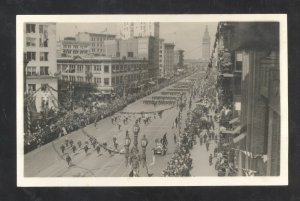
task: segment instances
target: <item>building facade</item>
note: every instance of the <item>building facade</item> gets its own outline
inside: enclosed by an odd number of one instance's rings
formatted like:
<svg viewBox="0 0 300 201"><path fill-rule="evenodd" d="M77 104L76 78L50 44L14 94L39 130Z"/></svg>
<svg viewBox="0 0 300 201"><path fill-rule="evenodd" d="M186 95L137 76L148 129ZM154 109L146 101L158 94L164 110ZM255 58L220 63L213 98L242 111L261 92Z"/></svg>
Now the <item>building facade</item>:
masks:
<svg viewBox="0 0 300 201"><path fill-rule="evenodd" d="M125 58L127 59L108 57L78 57L72 58L57 58L57 66L61 73L61 79L67 81L76 82L93 83L97 84L98 89L106 91L109 90L117 90L125 86L130 88L130 85L134 83L138 84L140 82L144 79L148 79L148 61L141 59Z"/></svg>
<svg viewBox="0 0 300 201"><path fill-rule="evenodd" d="M104 56L105 54L105 52L104 41L108 40L112 40L116 38L116 36L111 34L102 34L94 33L82 32L78 32L76 36L76 40L80 42L88 42L90 45L89 49L89 53L97 55Z"/></svg>
<svg viewBox="0 0 300 201"><path fill-rule="evenodd" d="M218 79L220 107L224 106L230 108L233 112L233 120L238 119L240 123L236 127L234 135L238 135L233 140L232 145L235 149L233 162L242 175L241 169L253 170L257 176L276 176L280 175L280 103L279 76L279 23L271 22L266 23L262 22L252 23L254 22L232 23L221 22L218 26L218 67L220 75ZM252 153L247 155L246 153Z"/></svg>
<svg viewBox="0 0 300 201"><path fill-rule="evenodd" d="M209 37L208 27L206 26L204 35L202 39L202 59L205 61L209 61L210 57L210 35Z"/></svg>
<svg viewBox="0 0 300 201"><path fill-rule="evenodd" d="M176 69L183 69L184 67L184 50L178 49L180 50L176 50L174 53L174 64L176 67Z"/></svg>
<svg viewBox="0 0 300 201"><path fill-rule="evenodd" d="M124 22L122 26L122 32L121 30L122 35L122 39L128 39L136 37L153 37L157 39L159 38L159 32L160 26L159 22Z"/></svg>
<svg viewBox="0 0 300 201"><path fill-rule="evenodd" d="M65 37L64 40L61 40L57 42L57 45L58 57L67 57L82 56L86 55L90 53L90 44L89 42L81 41L77 41L75 37Z"/></svg>
<svg viewBox="0 0 300 201"><path fill-rule="evenodd" d="M168 77L172 77L175 73L174 58L174 50L175 44L171 43L164 43L164 75Z"/></svg>
<svg viewBox="0 0 300 201"><path fill-rule="evenodd" d="M110 40L105 42L105 50L106 56L116 57L123 58L133 58L147 60L149 63L149 68L148 66L149 74L149 78L154 78L158 76L159 66L159 59L158 61L159 54L157 40L153 37L138 37L136 38L132 38L124 40L120 39Z"/></svg>
<svg viewBox="0 0 300 201"><path fill-rule="evenodd" d="M57 78L54 76L57 71L56 58L56 23L26 23L24 27L24 69L25 93L28 95L34 94L35 105L32 109L40 113L43 109L47 109L42 104L47 96L47 108L53 108L57 107L53 100L57 100ZM55 90L50 93L47 86L50 86Z"/></svg>
<svg viewBox="0 0 300 201"><path fill-rule="evenodd" d="M164 50L165 52L164 45L164 39L159 39L159 77L164 77L165 70L164 67Z"/></svg>

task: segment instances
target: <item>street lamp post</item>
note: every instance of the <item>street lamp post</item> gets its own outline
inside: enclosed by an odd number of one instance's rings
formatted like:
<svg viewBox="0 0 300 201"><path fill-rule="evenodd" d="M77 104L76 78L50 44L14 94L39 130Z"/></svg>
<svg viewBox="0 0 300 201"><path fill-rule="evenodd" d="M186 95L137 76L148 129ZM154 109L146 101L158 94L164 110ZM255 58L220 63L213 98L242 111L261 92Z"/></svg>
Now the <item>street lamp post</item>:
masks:
<svg viewBox="0 0 300 201"><path fill-rule="evenodd" d="M71 108L73 111L73 100L74 90L74 86L71 81L68 86L69 93L69 97L71 104Z"/></svg>

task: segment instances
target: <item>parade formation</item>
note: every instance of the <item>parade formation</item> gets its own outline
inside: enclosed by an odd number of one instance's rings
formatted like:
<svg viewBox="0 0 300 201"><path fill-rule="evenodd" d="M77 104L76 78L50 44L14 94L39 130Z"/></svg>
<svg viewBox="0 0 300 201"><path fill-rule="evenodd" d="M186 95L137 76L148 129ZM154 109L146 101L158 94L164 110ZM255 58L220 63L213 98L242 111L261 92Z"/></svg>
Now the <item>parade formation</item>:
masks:
<svg viewBox="0 0 300 201"><path fill-rule="evenodd" d="M25 147L33 146L29 149L36 149L40 146L50 142L60 160L64 160L70 172L76 168L84 172L83 175L103 176L101 166L91 168L80 165L80 160L84 160L96 154L96 160L102 161L117 160L119 164L115 168L123 167L122 176L136 177L145 176L162 176L166 177L191 176L194 169L202 164L195 164L195 156L194 152L197 146L206 148L200 151L205 151L207 156L201 160L214 170L212 175L225 176L235 175L235 170L231 168L226 150L222 149L221 138L217 128L223 124L220 120L223 116L218 114L218 106L216 105L214 88L208 86L214 77L205 80L205 74L198 73L180 80L164 88L151 91L154 95L146 92L147 97L139 99L135 97L126 101L117 99L105 107L90 106L82 112L78 112L81 108L60 114L58 122L52 121L50 125L42 128L40 124L36 126L36 132L25 135ZM164 126L169 128L159 133L161 129L154 131L151 126L163 120L166 113L170 113L167 118L170 123ZM108 121L114 131L110 134L101 136L101 121ZM130 110L130 104L139 104L139 108L145 108L145 110Z"/></svg>

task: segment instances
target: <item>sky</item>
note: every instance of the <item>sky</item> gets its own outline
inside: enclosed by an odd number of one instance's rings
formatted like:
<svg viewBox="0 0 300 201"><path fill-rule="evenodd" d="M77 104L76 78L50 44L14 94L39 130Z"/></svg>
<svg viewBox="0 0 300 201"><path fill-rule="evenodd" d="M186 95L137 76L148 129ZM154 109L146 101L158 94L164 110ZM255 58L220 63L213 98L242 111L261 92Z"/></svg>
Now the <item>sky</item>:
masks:
<svg viewBox="0 0 300 201"><path fill-rule="evenodd" d="M175 43L175 49L183 49L185 52L185 59L197 59L201 58L202 52L202 38L207 24L209 33L211 39L211 50L215 39L215 35L217 27L217 23L207 22L209 23L197 22L167 22L160 23L160 38L165 39L165 42ZM122 23L57 23L57 40L62 39L68 36L74 37L77 32L107 33L119 35L120 34ZM105 32L106 28L108 30Z"/></svg>

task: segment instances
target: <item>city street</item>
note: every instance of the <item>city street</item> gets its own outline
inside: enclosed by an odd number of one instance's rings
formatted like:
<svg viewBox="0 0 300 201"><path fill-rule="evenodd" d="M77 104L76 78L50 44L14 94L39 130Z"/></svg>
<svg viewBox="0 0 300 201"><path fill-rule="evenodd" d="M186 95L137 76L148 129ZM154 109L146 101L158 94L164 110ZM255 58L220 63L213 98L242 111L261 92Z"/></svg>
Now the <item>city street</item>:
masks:
<svg viewBox="0 0 300 201"><path fill-rule="evenodd" d="M78 151L78 153L73 154L71 148L69 148L65 151L69 153L75 166L68 167L66 162L60 157L61 153L60 146L64 143L65 137L63 137L51 143L47 144L25 155L25 176L51 177L56 176L128 176L130 169L125 167L125 158L123 154L119 154L111 155L102 149L101 150L102 155L99 156L93 148L89 150L87 157L83 150ZM161 176L161 172L166 166L174 150L175 146L173 138L173 133L177 131L171 127L178 112L176 108L172 108L172 109L165 111L161 120L158 116L148 125L140 124L141 128L139 136L139 142L143 134L145 134L149 142L147 149L147 160L148 164L152 163L152 154L151 150L155 145L155 139L160 138L167 132L168 142L169 140L168 151L165 156L156 156L155 164L149 167L149 172L153 173L153 176ZM89 134L96 137L99 142L107 142L109 147L113 146L112 137L116 136L120 147L123 148L125 133L127 129L133 142L133 135L132 128L134 120L129 120L128 125L122 125L120 132L116 125L112 125L110 116L98 122L96 128L93 123L83 129ZM156 111L171 107L170 105L160 106L146 105L141 102L145 99L149 99L152 96L160 93L160 91L135 102L127 106L123 111L127 112ZM68 140L72 139L76 144L79 139L83 142L87 141L88 139L82 132L80 129L67 136ZM145 176L147 175L145 170L141 169L140 176Z"/></svg>
<svg viewBox="0 0 300 201"><path fill-rule="evenodd" d="M124 154L110 154L102 148L99 156L92 146L86 155L83 149L78 151L74 154L69 146L65 151L69 153L72 159L73 166L69 167L63 158L61 152L60 147L64 142L66 137L64 136L25 155L25 176L32 177L80 177L89 176L112 177L127 177L130 171L130 167L125 167L125 158ZM139 143L139 148L141 152L140 141L143 135L145 134L149 142L146 153L149 173L153 173L153 176L161 176L162 169L166 168L168 162L172 156L175 148L174 134L178 135L178 129L172 127L174 120L178 114L178 109L177 111L177 107L164 111L161 119L157 114L151 121L149 125L140 124ZM123 149L126 130L128 130L133 143L133 132L132 132L134 121L139 115L127 115L130 117L127 125L122 125L119 132L117 125L113 125L110 116L98 122L96 128L93 123L84 128L85 132L97 138L100 143L107 142L108 147L113 147L112 137L116 136L121 150ZM208 153L203 144L200 148L199 142L190 153L193 159L193 168L191 172L192 176L216 176L216 172L213 167L208 165L208 156L213 150L213 143ZM166 90L165 88L133 103L124 108L122 112L147 112L161 110L172 107L169 105L146 105L141 102L146 99L149 100L153 96L157 95ZM155 146L155 139L160 139L167 132L168 143L168 150L165 156L156 155L154 164L152 150ZM80 129L66 136L69 141L71 138L76 145L78 140L82 142L89 141ZM140 167L140 176L147 176L147 169ZM187 116L187 110L183 110L183 115L183 123ZM192 108L195 106L193 103Z"/></svg>

